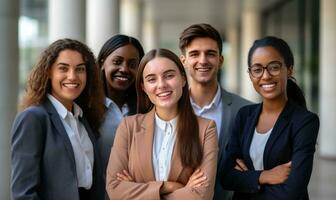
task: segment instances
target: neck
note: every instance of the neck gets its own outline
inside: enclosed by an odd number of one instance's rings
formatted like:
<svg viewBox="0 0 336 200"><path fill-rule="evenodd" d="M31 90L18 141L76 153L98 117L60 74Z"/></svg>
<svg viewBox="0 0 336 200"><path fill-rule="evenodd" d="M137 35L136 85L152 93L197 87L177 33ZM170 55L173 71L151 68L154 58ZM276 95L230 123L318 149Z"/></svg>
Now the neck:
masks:
<svg viewBox="0 0 336 200"><path fill-rule="evenodd" d="M107 97L108 97L115 102L120 109L122 108L122 107L126 102L126 98L127 96L125 91L121 91L108 89L108 92Z"/></svg>
<svg viewBox="0 0 336 200"><path fill-rule="evenodd" d="M217 81L213 81L213 82L206 84L204 84L192 83L190 89L190 95L193 100L198 106L202 107L207 105L211 103L215 96L217 91L218 86L219 88Z"/></svg>
<svg viewBox="0 0 336 200"><path fill-rule="evenodd" d="M288 100L287 96L285 96L280 98L272 100L263 99L263 112L268 113L280 113L282 111L286 104Z"/></svg>
<svg viewBox="0 0 336 200"><path fill-rule="evenodd" d="M165 121L169 121L173 119L177 116L177 107L174 109L161 109L156 107L156 113L160 118L161 119Z"/></svg>

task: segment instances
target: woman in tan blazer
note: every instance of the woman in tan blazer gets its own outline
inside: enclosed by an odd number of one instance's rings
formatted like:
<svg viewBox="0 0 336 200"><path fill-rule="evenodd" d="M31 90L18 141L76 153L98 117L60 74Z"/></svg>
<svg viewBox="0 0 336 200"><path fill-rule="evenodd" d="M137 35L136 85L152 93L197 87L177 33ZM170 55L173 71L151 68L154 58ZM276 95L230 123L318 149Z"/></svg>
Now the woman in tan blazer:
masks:
<svg viewBox="0 0 336 200"><path fill-rule="evenodd" d="M216 127L213 121L198 117L194 113L190 103L187 79L183 66L177 56L169 50L163 49L157 49L147 53L141 61L136 78L136 86L138 98L137 103L139 114L125 118L118 127L107 170L107 184L106 188L110 199L208 199L212 199L213 195L217 161L218 145Z"/></svg>

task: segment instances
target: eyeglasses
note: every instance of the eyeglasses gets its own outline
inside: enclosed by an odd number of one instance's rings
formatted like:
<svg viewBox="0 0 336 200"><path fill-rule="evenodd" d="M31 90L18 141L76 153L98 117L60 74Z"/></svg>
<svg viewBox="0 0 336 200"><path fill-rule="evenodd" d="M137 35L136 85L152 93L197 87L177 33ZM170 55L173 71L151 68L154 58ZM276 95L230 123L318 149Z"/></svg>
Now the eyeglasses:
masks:
<svg viewBox="0 0 336 200"><path fill-rule="evenodd" d="M249 73L252 77L257 78L261 78L263 74L265 69L266 69L268 73L272 76L276 76L280 74L281 69L282 65L282 63L278 61L273 61L269 63L265 66L260 65L262 64L255 64L249 67L248 70Z"/></svg>

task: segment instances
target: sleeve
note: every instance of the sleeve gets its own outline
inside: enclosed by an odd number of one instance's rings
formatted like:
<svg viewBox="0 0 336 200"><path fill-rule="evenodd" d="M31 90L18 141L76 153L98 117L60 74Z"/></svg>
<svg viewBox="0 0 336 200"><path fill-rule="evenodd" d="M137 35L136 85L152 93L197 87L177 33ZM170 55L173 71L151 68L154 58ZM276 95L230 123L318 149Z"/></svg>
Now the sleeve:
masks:
<svg viewBox="0 0 336 200"><path fill-rule="evenodd" d="M293 150L292 155L292 162L291 171L289 176L287 180L284 184L274 185L268 185L264 187L264 192L259 194L259 199L269 199L271 195L279 199L299 199L305 192L307 188L310 178L312 171L314 154L319 127L319 120L316 114L309 114L302 118L302 121L298 123L299 125L293 128L293 142L292 146Z"/></svg>
<svg viewBox="0 0 336 200"><path fill-rule="evenodd" d="M205 131L203 151L203 157L202 162L199 168L205 173L209 183L207 187L200 187L195 189L187 187L184 187L162 197L164 199L184 199L205 200L209 200L213 198L216 173L217 166L218 146L217 130L214 121L211 121Z"/></svg>
<svg viewBox="0 0 336 200"><path fill-rule="evenodd" d="M234 168L236 164L235 160L238 158L243 159L242 152L241 142L240 142L245 123L242 117L244 114L242 110L240 110L237 115L231 133L230 139L227 146L225 147L225 151L220 160L219 166L218 170L220 170L218 174L219 181L220 181L224 189L231 190L239 192L254 193L258 192L260 187L259 184L259 178L261 171L250 170L248 171L242 172L235 169Z"/></svg>
<svg viewBox="0 0 336 200"><path fill-rule="evenodd" d="M11 141L11 163L12 167L11 178L11 195L13 200L20 199L40 199L38 192L39 191L41 182L40 179L41 174L40 169L41 158L43 153L44 138L43 134L44 134L43 120L39 119L38 115L32 111L24 111L18 115L14 121L11 132L12 136Z"/></svg>
<svg viewBox="0 0 336 200"><path fill-rule="evenodd" d="M126 119L123 119L116 132L116 136L114 142L111 152L109 162L107 167L106 180L106 189L110 199L120 199L125 200L130 199L134 200L141 199L160 199L160 187L162 186L162 182L158 182L154 181L145 183L130 182L126 181L121 181L117 180L116 174L124 169L128 170L128 153L128 142L131 140L129 130L127 126Z"/></svg>

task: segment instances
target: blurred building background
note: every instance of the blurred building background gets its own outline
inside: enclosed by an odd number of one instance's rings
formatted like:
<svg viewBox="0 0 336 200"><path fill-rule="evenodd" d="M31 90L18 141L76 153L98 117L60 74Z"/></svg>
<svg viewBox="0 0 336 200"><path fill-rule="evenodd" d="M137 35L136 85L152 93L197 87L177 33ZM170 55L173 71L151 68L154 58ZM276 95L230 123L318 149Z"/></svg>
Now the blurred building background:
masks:
<svg viewBox="0 0 336 200"><path fill-rule="evenodd" d="M267 35L273 35L283 38L291 45L295 58L295 76L299 85L305 93L309 109L319 114L321 123L314 170L309 187L311 199L335 199L336 193L336 135L333 130L336 118L336 85L333 81L336 75L336 0L330 0L0 0L0 127L1 131L0 138L0 199L9 199L10 161L10 130L13 119L17 111L17 104L24 90L24 86L29 72L43 49L54 40L65 37L77 39L89 45L93 51L97 54L103 43L114 34L119 33L127 34L138 38L142 43L146 51L153 48L162 47L170 49L179 54L178 45L178 38L183 29L194 23L209 23L219 30L224 40L224 52L225 62L220 71L219 77L222 85L228 90L241 95L255 102L260 101L250 83L247 72L247 52L254 40Z"/></svg>

